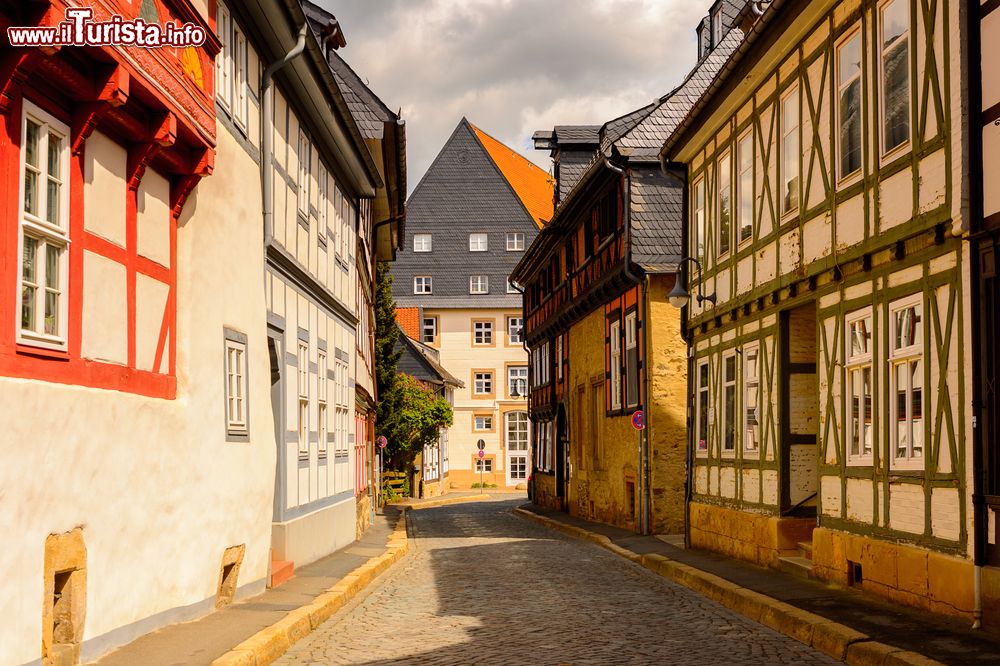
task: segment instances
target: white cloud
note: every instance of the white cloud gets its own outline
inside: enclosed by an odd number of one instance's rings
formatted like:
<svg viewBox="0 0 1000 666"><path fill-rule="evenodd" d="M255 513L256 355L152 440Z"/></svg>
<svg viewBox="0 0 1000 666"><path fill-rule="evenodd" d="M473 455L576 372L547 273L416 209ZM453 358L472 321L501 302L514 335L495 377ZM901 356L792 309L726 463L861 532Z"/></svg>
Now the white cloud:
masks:
<svg viewBox="0 0 1000 666"><path fill-rule="evenodd" d="M391 108L401 107L407 123L409 186L414 187L462 116L548 169L548 155L530 148L531 132L561 124L599 124L644 105L675 87L696 61L694 29L711 4L705 0L320 0L341 22L349 45L340 53Z"/></svg>

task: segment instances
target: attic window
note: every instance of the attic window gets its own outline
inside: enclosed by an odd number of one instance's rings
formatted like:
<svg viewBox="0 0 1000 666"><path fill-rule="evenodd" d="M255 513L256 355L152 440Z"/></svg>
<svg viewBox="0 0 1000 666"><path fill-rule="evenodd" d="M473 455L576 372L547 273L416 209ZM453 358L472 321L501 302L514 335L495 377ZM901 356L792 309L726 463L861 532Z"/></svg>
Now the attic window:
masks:
<svg viewBox="0 0 1000 666"><path fill-rule="evenodd" d="M712 15L712 29L713 45L718 46L722 40L723 35L722 14L721 9Z"/></svg>

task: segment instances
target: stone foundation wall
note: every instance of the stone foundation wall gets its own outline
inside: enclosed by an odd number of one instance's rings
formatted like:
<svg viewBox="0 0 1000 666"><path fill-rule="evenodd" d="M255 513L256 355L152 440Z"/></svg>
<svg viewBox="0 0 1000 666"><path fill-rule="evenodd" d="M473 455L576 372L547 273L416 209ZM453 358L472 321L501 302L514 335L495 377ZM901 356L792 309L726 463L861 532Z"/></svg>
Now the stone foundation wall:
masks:
<svg viewBox="0 0 1000 666"><path fill-rule="evenodd" d="M799 541L810 541L810 535L815 528L815 519L787 518L741 511L713 505L691 502L690 532L692 546L718 552L735 558L770 567L776 566L778 557L795 552Z"/></svg>
<svg viewBox="0 0 1000 666"><path fill-rule="evenodd" d="M906 544L896 543L865 537L827 528L817 528L813 534L813 548L814 576L846 586L853 582L854 586L896 602L944 614L970 617L974 608L974 566L970 560ZM850 580L849 571L855 563L861 565L862 579L860 583ZM1000 576L996 576L995 589L1000 596Z"/></svg>
<svg viewBox="0 0 1000 666"><path fill-rule="evenodd" d="M536 472L533 477L534 491L533 502L537 505L560 510L563 509L561 499L556 494L555 479L554 474L540 474Z"/></svg>
<svg viewBox="0 0 1000 666"><path fill-rule="evenodd" d="M371 525L371 519L372 499L368 491L366 491L357 497L356 530L357 537L359 540Z"/></svg>

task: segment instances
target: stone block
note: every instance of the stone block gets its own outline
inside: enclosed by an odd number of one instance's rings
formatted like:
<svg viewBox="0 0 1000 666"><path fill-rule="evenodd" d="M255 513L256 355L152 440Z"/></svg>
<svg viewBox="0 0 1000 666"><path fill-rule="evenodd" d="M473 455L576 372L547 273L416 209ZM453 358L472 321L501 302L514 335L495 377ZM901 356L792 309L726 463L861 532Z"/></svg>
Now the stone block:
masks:
<svg viewBox="0 0 1000 666"><path fill-rule="evenodd" d="M845 661L851 666L882 666L888 656L894 653L901 652L901 649L887 644L875 641L862 641L853 643L848 646Z"/></svg>
<svg viewBox="0 0 1000 666"><path fill-rule="evenodd" d="M867 635L844 625L834 622L823 622L816 624L813 628L811 646L827 654L836 659L843 661L847 654L848 647L853 643L870 639Z"/></svg>
<svg viewBox="0 0 1000 666"><path fill-rule="evenodd" d="M901 591L924 597L928 595L928 551L904 546L899 546L897 552L897 588Z"/></svg>
<svg viewBox="0 0 1000 666"><path fill-rule="evenodd" d="M952 614L956 612L972 612L974 605L974 597L973 566L970 561L938 553L930 552L928 556L928 585L929 597L933 602L953 608Z"/></svg>
<svg viewBox="0 0 1000 666"><path fill-rule="evenodd" d="M862 544L860 562L863 568L864 583L874 582L893 588L897 587L897 576L896 555L899 549L899 545L877 540L866 539Z"/></svg>

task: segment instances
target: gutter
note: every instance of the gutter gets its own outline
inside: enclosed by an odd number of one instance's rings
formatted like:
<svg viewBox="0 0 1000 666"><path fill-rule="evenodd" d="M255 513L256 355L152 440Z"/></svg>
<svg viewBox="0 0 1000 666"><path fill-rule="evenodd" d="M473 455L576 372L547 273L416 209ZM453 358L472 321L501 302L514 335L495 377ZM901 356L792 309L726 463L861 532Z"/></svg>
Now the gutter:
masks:
<svg viewBox="0 0 1000 666"><path fill-rule="evenodd" d="M273 131L273 78L276 72L283 68L304 52L309 25L305 22L299 30L297 43L283 57L267 66L263 73L261 85L263 98L261 116L262 147L261 156L263 215L265 242L265 247L273 236Z"/></svg>

